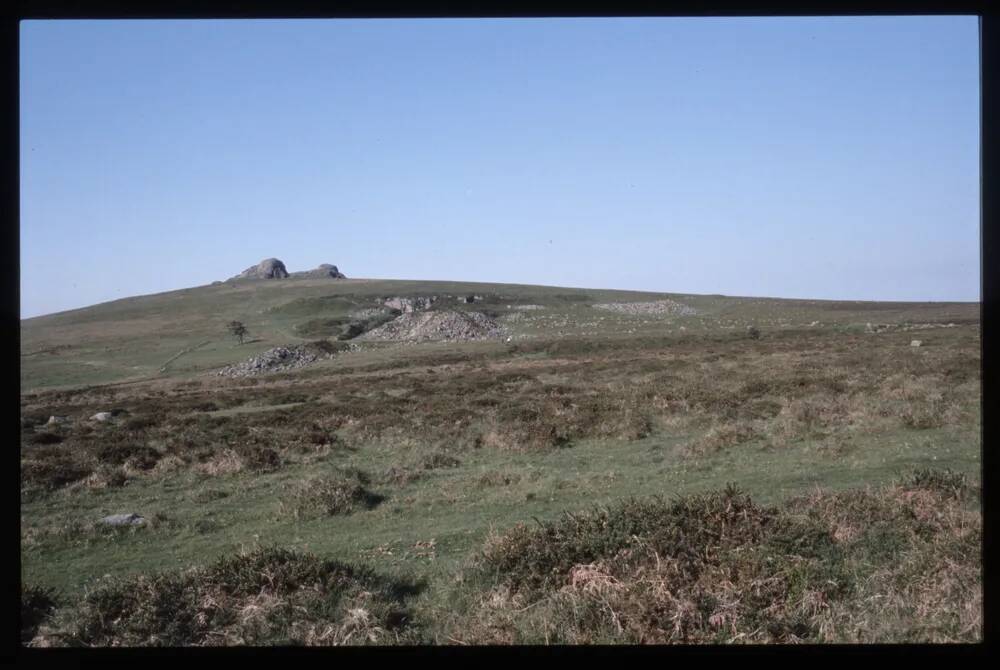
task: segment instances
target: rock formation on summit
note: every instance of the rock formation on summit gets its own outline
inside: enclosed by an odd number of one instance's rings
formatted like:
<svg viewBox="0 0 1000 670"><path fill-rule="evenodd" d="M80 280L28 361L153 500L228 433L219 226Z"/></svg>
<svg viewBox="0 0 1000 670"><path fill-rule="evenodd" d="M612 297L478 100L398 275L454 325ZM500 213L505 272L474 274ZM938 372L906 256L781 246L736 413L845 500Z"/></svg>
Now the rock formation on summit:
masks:
<svg viewBox="0 0 1000 670"><path fill-rule="evenodd" d="M292 277L317 278L325 278L344 279L347 277L339 271L337 266L325 263L312 270L292 273Z"/></svg>
<svg viewBox="0 0 1000 670"><path fill-rule="evenodd" d="M253 278L262 279L278 279L287 278L289 275L283 262L275 258L269 258L263 260L256 265L249 268L231 279Z"/></svg>

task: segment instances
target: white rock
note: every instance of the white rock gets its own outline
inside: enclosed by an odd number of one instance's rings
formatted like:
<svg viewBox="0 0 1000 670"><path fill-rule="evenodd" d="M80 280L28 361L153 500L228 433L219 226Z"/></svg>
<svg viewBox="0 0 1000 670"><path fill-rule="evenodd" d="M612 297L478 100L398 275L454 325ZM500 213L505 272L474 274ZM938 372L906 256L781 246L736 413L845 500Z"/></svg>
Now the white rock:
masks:
<svg viewBox="0 0 1000 670"><path fill-rule="evenodd" d="M911 347L920 347L923 341L919 340L912 340L910 344Z"/></svg>
<svg viewBox="0 0 1000 670"><path fill-rule="evenodd" d="M125 525L140 525L145 524L146 520L141 515L134 513L130 513L128 514L117 514L108 516L101 519L101 523L108 525L120 526Z"/></svg>
<svg viewBox="0 0 1000 670"><path fill-rule="evenodd" d="M92 416L91 420L104 422L109 420L113 417L111 412L99 412Z"/></svg>

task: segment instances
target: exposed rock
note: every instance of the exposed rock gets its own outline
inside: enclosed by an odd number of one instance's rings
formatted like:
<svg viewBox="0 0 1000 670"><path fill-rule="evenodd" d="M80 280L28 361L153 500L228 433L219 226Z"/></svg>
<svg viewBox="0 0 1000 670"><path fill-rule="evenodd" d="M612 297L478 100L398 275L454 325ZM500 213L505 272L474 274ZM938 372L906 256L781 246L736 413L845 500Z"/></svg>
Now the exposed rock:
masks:
<svg viewBox="0 0 1000 670"><path fill-rule="evenodd" d="M275 258L269 258L263 260L258 264L247 269L232 279L254 278L255 279L276 279L287 278L289 275L282 261Z"/></svg>
<svg viewBox="0 0 1000 670"><path fill-rule="evenodd" d="M101 523L108 525L117 526L142 525L146 523L145 518L138 514L134 513L130 513L126 514L117 514L108 516L101 519Z"/></svg>
<svg viewBox="0 0 1000 670"><path fill-rule="evenodd" d="M99 412L89 418L93 421L105 422L111 420L114 415L110 412Z"/></svg>
<svg viewBox="0 0 1000 670"><path fill-rule="evenodd" d="M314 272L322 273L326 276L329 276L333 278L346 278L346 275L342 274L335 265L325 264L321 264Z"/></svg>
<svg viewBox="0 0 1000 670"><path fill-rule="evenodd" d="M648 302L616 303L593 304L594 308L632 315L643 315L662 314L682 316L693 315L697 313L693 308L670 299Z"/></svg>
<svg viewBox="0 0 1000 670"><path fill-rule="evenodd" d="M866 333L878 333L899 331L900 332L907 332L917 330L925 330L941 328L951 328L955 327L955 323L906 323L884 324L875 324L867 323L865 330Z"/></svg>
<svg viewBox="0 0 1000 670"><path fill-rule="evenodd" d="M405 313L399 317L359 337L360 340L371 341L479 340L499 338L506 334L503 328L491 318L479 312L434 311L419 313Z"/></svg>
<svg viewBox="0 0 1000 670"><path fill-rule="evenodd" d="M339 350L329 343L311 343L288 347L276 347L249 358L243 362L225 367L218 372L218 376L243 377L288 370L303 367L324 359L332 358ZM340 345L345 350L358 350L358 345Z"/></svg>
<svg viewBox="0 0 1000 670"><path fill-rule="evenodd" d="M306 271L290 273L292 277L310 278L323 278L346 279L347 277L338 270L337 266L329 264L322 264L315 269Z"/></svg>
<svg viewBox="0 0 1000 670"><path fill-rule="evenodd" d="M365 308L351 312L349 315L352 319L365 320L383 316L387 316L393 313L389 308L375 308Z"/></svg>
<svg viewBox="0 0 1000 670"><path fill-rule="evenodd" d="M392 297L384 299L383 304L387 307L406 314L429 309L437 300L437 296L424 296L415 298L397 297Z"/></svg>

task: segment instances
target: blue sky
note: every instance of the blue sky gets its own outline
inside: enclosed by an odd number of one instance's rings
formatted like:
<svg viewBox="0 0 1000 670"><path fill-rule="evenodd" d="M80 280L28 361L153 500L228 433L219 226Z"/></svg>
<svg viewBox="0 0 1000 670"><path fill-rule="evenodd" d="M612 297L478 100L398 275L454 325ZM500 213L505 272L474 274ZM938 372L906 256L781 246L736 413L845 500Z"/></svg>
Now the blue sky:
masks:
<svg viewBox="0 0 1000 670"><path fill-rule="evenodd" d="M736 18L240 21L29 21L21 23L21 313L26 317L225 279L266 257L280 257L293 272L332 262L350 277L469 280L695 293L868 300L979 300L979 112L978 27L976 17L845 17L837 18Z"/></svg>

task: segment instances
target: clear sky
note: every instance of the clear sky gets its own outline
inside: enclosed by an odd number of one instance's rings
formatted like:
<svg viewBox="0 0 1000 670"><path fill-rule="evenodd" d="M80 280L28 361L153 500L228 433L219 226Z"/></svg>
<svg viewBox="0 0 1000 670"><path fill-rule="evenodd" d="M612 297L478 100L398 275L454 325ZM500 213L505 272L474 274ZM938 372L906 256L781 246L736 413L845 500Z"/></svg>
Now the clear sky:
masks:
<svg viewBox="0 0 1000 670"><path fill-rule="evenodd" d="M979 103L978 26L976 17L847 17L839 18L735 18L239 21L30 21L21 23L21 317L224 280L266 257L279 257L292 272L332 262L350 277L465 280L694 293L869 300L979 300Z"/></svg>

